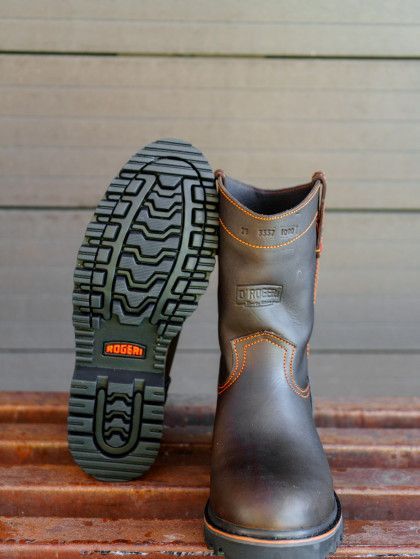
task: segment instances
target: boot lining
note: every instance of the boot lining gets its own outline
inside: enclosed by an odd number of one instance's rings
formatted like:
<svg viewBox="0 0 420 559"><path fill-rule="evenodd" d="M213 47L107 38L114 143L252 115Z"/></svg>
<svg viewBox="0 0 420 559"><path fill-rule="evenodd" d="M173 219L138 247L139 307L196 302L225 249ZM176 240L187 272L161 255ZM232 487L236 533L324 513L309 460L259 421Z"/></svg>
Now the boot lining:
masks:
<svg viewBox="0 0 420 559"><path fill-rule="evenodd" d="M313 184L309 183L289 188L275 190L265 189L259 189L247 184L229 177L226 177L224 182L226 190L239 202L247 208L259 214L270 215L280 213L292 209L303 201L312 189Z"/></svg>

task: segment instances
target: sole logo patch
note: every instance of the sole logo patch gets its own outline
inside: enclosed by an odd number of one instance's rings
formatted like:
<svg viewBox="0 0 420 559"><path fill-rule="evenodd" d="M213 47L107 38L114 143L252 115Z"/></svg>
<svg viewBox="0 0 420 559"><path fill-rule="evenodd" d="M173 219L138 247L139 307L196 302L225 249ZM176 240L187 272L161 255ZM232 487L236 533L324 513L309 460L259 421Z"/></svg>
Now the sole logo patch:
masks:
<svg viewBox="0 0 420 559"><path fill-rule="evenodd" d="M124 357L141 359L145 358L146 351L144 346L138 344L123 342L111 341L113 342L105 342L103 351L104 355L109 356Z"/></svg>
<svg viewBox="0 0 420 559"><path fill-rule="evenodd" d="M236 302L238 305L251 306L265 306L281 302L283 286L279 285L239 285L236 290Z"/></svg>

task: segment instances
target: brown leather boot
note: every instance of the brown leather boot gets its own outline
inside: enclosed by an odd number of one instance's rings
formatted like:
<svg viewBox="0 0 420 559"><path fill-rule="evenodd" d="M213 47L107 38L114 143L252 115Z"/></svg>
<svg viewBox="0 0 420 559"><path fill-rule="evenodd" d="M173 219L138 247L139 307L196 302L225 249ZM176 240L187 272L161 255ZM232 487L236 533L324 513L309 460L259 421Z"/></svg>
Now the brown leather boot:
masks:
<svg viewBox="0 0 420 559"><path fill-rule="evenodd" d="M205 536L209 546L229 559L323 559L335 550L342 537L343 525L339 500L334 492L329 466L314 424L307 366L308 343L313 327L318 258L320 250L326 184L323 172L315 173L310 183L282 190L261 190L227 177L220 170L216 175L220 194L219 295L219 332L221 351L220 385L213 440L210 499L205 512Z"/></svg>

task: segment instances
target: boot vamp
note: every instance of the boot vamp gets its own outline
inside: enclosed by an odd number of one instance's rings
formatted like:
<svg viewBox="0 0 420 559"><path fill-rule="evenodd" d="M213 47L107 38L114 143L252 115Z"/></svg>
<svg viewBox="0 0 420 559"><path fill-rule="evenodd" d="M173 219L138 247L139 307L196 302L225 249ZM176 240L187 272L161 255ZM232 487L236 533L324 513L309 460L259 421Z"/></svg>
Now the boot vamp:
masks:
<svg viewBox="0 0 420 559"><path fill-rule="evenodd" d="M248 437L239 439L236 445L228 442L226 446L219 444L221 452L224 456L214 458L211 508L219 518L236 525L253 529L269 530L278 532L302 530L306 529L311 530L328 523L335 515L335 503L331 481L326 468L316 451L302 444L296 449L292 441L269 438L261 434L259 442Z"/></svg>
<svg viewBox="0 0 420 559"><path fill-rule="evenodd" d="M286 532L302 530L313 530L334 520L336 506L329 466L314 424L310 395L302 396L293 391L286 378L284 370L274 348L259 344L255 349L253 358L240 376L219 398L215 427L212 463L212 481L210 507L214 515L226 522L246 528Z"/></svg>

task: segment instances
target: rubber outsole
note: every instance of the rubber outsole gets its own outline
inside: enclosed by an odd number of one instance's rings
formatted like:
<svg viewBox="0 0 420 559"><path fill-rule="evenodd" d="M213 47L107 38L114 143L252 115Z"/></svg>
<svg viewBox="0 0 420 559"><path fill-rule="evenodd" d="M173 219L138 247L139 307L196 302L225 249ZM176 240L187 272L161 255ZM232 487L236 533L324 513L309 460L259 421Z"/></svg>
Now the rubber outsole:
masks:
<svg viewBox="0 0 420 559"><path fill-rule="evenodd" d="M199 297L206 290L209 276L214 267L218 238L217 194L211 169L203 154L190 144L174 139L165 139L149 144L133 156L111 183L87 228L84 240L79 251L74 276L73 309L76 349L76 365L70 392L68 427L69 447L75 461L89 474L100 480L123 481L141 476L151 467L158 453L163 424L163 412L172 350L184 322L196 308Z"/></svg>
<svg viewBox="0 0 420 559"><path fill-rule="evenodd" d="M227 559L270 559L325 559L330 555L334 553L342 541L344 533L344 525L339 502L336 496L338 507L337 517L334 525L322 534L305 539L271 540L259 539L231 534L223 531L212 525L208 517L207 506L205 511L204 526L205 541L215 555L223 556Z"/></svg>

